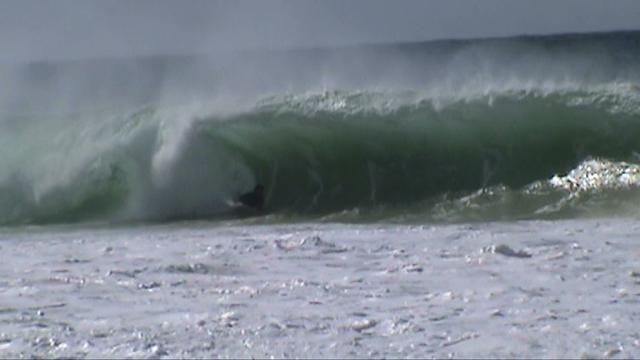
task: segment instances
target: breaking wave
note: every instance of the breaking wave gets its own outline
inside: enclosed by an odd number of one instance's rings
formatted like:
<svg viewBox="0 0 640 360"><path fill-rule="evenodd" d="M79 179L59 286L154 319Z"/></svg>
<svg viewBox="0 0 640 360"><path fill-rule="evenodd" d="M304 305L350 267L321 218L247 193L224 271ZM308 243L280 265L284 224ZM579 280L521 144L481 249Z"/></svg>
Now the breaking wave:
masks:
<svg viewBox="0 0 640 360"><path fill-rule="evenodd" d="M563 217L636 213L640 179L638 156L640 152L640 88L634 80L621 80L618 73L613 79L577 84L573 81L543 82L512 81L505 86L475 86L463 93L437 92L432 85L426 90L369 87L314 91L280 91L228 112L212 106L144 106L134 111L111 110L91 114L2 115L0 127L0 225L90 221L160 221L182 219L245 217L228 203L260 182L266 189L266 212L280 219L323 219L329 221L443 221Z"/></svg>

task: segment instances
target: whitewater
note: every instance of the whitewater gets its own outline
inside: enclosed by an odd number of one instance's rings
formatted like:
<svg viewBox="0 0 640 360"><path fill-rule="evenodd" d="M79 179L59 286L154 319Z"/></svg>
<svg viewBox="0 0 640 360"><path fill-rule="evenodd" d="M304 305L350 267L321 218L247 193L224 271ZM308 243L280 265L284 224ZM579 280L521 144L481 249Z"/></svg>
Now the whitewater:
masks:
<svg viewBox="0 0 640 360"><path fill-rule="evenodd" d="M352 47L247 52L219 57L178 56L0 65L0 116L0 248L4 259L0 269L0 357L448 357L640 357L637 303L640 299L636 218L640 213L640 44L639 32L614 32L359 46ZM261 213L230 204L257 184L266 186L265 207Z"/></svg>

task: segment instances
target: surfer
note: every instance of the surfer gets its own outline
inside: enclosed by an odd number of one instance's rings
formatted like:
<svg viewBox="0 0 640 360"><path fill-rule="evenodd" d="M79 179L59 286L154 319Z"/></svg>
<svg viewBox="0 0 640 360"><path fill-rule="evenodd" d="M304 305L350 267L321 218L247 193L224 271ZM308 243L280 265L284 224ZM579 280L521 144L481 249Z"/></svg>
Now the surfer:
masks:
<svg viewBox="0 0 640 360"><path fill-rule="evenodd" d="M264 186L258 183L253 190L249 192L243 194L238 197L238 202L245 206L261 211L263 209L264 201Z"/></svg>

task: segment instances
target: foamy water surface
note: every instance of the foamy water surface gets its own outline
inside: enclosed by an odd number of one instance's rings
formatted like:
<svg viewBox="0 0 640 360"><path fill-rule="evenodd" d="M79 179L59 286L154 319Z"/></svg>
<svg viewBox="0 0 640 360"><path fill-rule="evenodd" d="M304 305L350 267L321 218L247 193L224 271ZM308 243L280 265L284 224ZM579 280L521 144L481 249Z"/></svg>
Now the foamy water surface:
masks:
<svg viewBox="0 0 640 360"><path fill-rule="evenodd" d="M46 227L1 230L0 243L3 259L0 267L0 353L4 358L19 357L319 357L640 357L640 335L637 324L640 319L640 266L637 242L640 227L635 220L601 219L597 220L540 221L423 226L314 224L245 226L241 223L183 223L152 226L109 228Z"/></svg>

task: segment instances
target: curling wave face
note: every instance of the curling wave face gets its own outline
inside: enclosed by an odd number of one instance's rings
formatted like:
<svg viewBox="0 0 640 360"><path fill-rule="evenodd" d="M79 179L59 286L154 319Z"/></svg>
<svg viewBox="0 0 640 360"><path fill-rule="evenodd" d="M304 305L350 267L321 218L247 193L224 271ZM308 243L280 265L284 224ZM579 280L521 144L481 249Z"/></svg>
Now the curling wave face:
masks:
<svg viewBox="0 0 640 360"><path fill-rule="evenodd" d="M530 72L519 78L512 73L523 66L511 66L511 75L494 76L492 72L470 79L468 86L453 86L439 78L419 91L416 86L387 86L331 87L338 90L278 90L249 103L224 112L214 106L159 105L144 106L134 111L113 110L90 113L23 115L3 114L0 123L0 225L90 221L160 221L180 219L223 218L238 216L228 202L259 183L266 187L265 211L280 220L319 219L330 221L399 221L403 222L513 219L637 213L638 157L640 150L640 93L634 52L629 52L613 72L610 57L601 61L598 76L577 80L586 71L568 72L566 78L542 77ZM553 53L545 57L561 64L550 70L562 73L567 62L564 53L555 54L553 42L537 49ZM469 43L475 52L504 53L505 45ZM448 54L450 73L464 72L467 65L456 67L457 55ZM639 38L625 34L624 44ZM578 47L582 53L596 45Z"/></svg>
<svg viewBox="0 0 640 360"><path fill-rule="evenodd" d="M259 182L267 188L266 204L270 212L296 215L339 213L351 209L361 209L379 219L387 210L394 216L405 209L413 214L420 203L420 216L436 219L443 208L454 208L450 198L468 199L469 193L484 196L502 191L502 202L509 196L503 189L510 189L521 197L519 207L529 209L524 212L506 208L500 212L525 217L548 212L566 193L577 194L635 188L637 181L604 181L589 185L580 185L588 178L606 177L624 161L633 161L640 150L640 93L633 84L617 84L613 87L586 91L532 92L506 92L444 102L422 97L419 93L331 92L264 98L247 111L219 116L190 114L185 109L147 109L98 121L79 121L54 137L45 125L34 128L14 124L14 134L4 133L2 144L6 146L3 168L11 170L0 179L0 218L3 224L101 219L120 220L195 218L222 216L229 212L228 201ZM594 158L602 159L591 173L579 172ZM562 183L561 176L571 176L576 181ZM38 141L19 143L24 137ZM188 116L184 121L175 121L177 116Z"/></svg>

